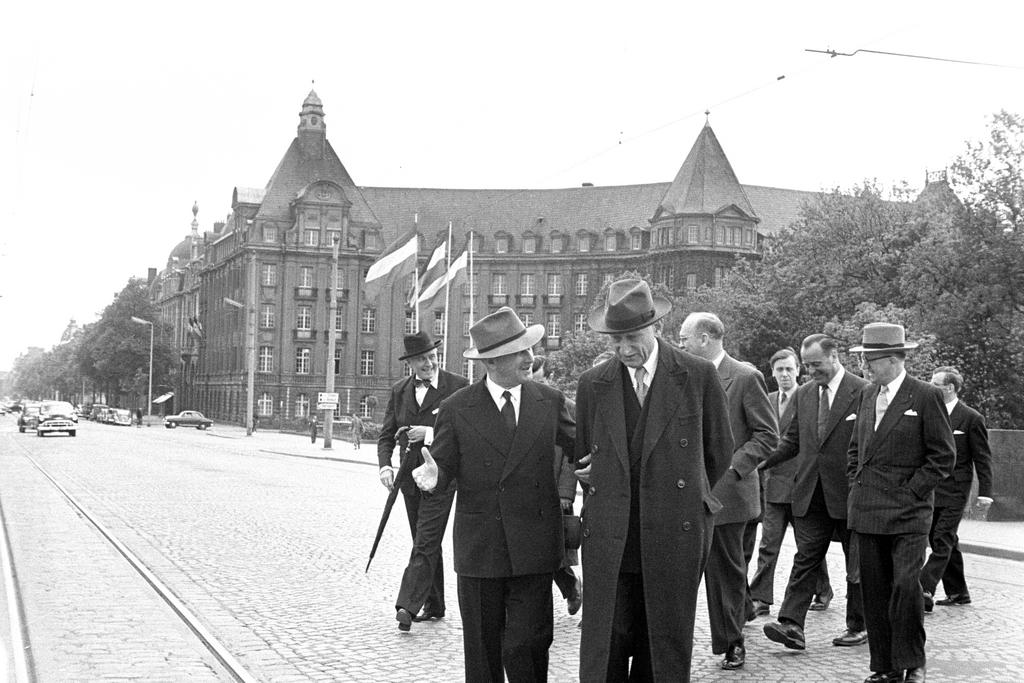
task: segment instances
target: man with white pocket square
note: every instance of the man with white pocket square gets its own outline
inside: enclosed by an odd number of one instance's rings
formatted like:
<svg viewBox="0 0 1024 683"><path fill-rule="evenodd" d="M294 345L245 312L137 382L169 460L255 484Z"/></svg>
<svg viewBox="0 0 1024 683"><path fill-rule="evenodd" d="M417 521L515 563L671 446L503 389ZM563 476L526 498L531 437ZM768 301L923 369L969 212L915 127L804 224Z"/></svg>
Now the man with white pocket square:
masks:
<svg viewBox="0 0 1024 683"><path fill-rule="evenodd" d="M934 503L934 488L951 472L955 459L955 444L942 393L937 387L909 376L904 368L906 353L919 345L906 342L904 326L887 323L870 323L863 328L862 344L850 350L860 354L864 376L871 384L862 390L848 454L848 474L851 486L848 509L848 525L855 534L858 547L872 673L864 683L925 682L925 659L924 598L920 580L921 563L927 547Z"/></svg>

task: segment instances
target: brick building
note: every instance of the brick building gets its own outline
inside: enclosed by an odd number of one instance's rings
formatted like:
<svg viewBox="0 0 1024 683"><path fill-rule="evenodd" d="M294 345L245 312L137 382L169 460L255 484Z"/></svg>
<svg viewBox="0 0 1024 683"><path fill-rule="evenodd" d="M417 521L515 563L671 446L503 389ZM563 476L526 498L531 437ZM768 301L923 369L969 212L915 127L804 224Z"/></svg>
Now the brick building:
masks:
<svg viewBox="0 0 1024 683"><path fill-rule="evenodd" d="M362 291L364 273L390 242L415 227L420 235L420 268L452 224L455 256L472 243L474 250L473 311L468 283L452 291L447 351L450 371L468 373L461 354L469 345L469 324L504 304L514 307L526 322L546 325L543 349L556 350L564 333L585 328L586 314L605 280L626 269L648 272L679 294L719 280L738 254L757 257L764 237L792 223L809 192L741 185L711 127L705 124L671 183L541 190L480 190L358 187L327 140L323 106L313 91L303 101L297 133L264 189L235 187L229 217L200 235L194 206L191 234L172 250L166 266L153 281L152 291L182 362L172 375L173 406L198 409L221 421L245 421L247 315L253 311L256 325L254 406L261 417L300 418L308 415L332 370L342 413L355 412L380 421L388 387L404 373L400 354L403 334L412 329L413 314L405 302L408 286L395 286L370 302ZM420 326L440 335L444 328L443 310L420 311ZM339 282L330 282L334 239L339 243ZM338 331L335 358L327 358L327 334L332 325ZM328 319L331 296L337 298L337 315Z"/></svg>

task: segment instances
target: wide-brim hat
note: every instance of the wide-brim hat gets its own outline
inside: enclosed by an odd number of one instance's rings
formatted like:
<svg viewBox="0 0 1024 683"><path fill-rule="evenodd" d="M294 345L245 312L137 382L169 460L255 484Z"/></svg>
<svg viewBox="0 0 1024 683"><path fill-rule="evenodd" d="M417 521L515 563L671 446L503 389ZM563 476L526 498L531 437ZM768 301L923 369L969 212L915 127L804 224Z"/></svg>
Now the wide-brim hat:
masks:
<svg viewBox="0 0 1024 683"><path fill-rule="evenodd" d="M442 340L434 340L428 332L424 331L418 331L415 333L405 335L403 341L405 350L404 355L400 356L398 360L403 360L424 354L436 348L441 345Z"/></svg>
<svg viewBox="0 0 1024 683"><path fill-rule="evenodd" d="M462 354L467 359L489 359L515 353L531 348L538 343L544 334L544 326L540 324L525 326L514 311L506 306L483 318L470 328L470 334L473 346Z"/></svg>
<svg viewBox="0 0 1024 683"><path fill-rule="evenodd" d="M598 333L613 334L628 333L652 325L666 315L672 308L672 303L665 297L652 295L649 285L645 281L637 279L623 279L610 284L607 297L603 306L591 311L588 320L590 328Z"/></svg>
<svg viewBox="0 0 1024 683"><path fill-rule="evenodd" d="M864 326L862 333L862 345L849 348L850 352L874 353L890 351L902 351L915 349L919 345L915 342L905 342L905 330L902 325L887 323L871 323Z"/></svg>

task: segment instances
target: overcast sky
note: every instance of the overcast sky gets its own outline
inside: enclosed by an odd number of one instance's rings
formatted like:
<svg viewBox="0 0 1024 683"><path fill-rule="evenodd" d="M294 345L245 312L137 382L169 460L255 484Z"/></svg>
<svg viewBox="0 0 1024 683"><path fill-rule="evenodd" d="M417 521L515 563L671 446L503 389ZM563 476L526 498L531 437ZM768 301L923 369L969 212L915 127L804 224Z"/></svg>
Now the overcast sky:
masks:
<svg viewBox="0 0 1024 683"><path fill-rule="evenodd" d="M165 266L169 252L189 231L193 201L198 201L201 231L227 216L234 186L264 187L295 134L301 104L312 85L323 102L329 139L359 186L539 188L671 181L710 112L710 121L742 183L799 189L848 188L869 178L921 187L927 170L941 170L964 150L965 141L982 139L992 114L1001 109L1024 114L1024 48L1019 35L1024 13L1022 2L594 2L308 2L301 3L205 2L143 3L56 1L9 6L0 33L4 62L0 183L0 369L7 369L28 346L53 347L70 318L91 323L131 277ZM867 49L1017 66L1001 68L869 54L832 58L805 49Z"/></svg>

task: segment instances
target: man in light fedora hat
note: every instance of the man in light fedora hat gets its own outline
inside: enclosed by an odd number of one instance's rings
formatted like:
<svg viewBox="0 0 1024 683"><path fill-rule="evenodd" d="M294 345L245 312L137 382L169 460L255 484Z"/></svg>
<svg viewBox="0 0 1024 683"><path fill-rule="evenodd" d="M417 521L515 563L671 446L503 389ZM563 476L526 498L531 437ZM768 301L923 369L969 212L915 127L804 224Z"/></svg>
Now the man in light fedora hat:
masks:
<svg viewBox="0 0 1024 683"><path fill-rule="evenodd" d="M863 328L862 344L849 350L859 355L864 376L870 384L862 389L848 452L848 474L851 486L848 503L848 526L856 535L859 551L862 590L872 673L864 683L916 682L925 681L924 599L920 576L933 510L933 492L938 483L950 472L955 460L954 440L942 393L937 387L909 376L904 368L906 353L919 345L905 340L904 326L887 323L870 323Z"/></svg>
<svg viewBox="0 0 1024 683"><path fill-rule="evenodd" d="M591 486L583 512L583 564L586 576L580 658L580 682L616 681L689 681L697 591L710 549L715 514L721 506L711 490L729 467L733 446L725 394L712 363L680 351L657 337L656 330L672 304L665 298L653 295L648 284L640 279L623 279L610 284L606 302L589 315L590 328L607 336L616 355L580 376L577 397L579 479Z"/></svg>
<svg viewBox="0 0 1024 683"><path fill-rule="evenodd" d="M561 564L564 547L560 499L553 467L556 444L570 454L574 452L575 425L562 392L531 380L533 349L545 332L542 325L525 326L512 309L504 306L473 325L469 331L473 345L463 356L483 362L487 376L450 397L440 406L432 448L422 448L424 464L412 471L414 480L423 491L443 490L453 479L459 481L452 536L463 632L466 681L518 682L547 681L548 651L553 639L552 577Z"/></svg>
<svg viewBox="0 0 1024 683"><path fill-rule="evenodd" d="M379 476L383 485L390 491L395 484L395 471L391 465L396 444L402 460L412 458L403 471L409 471L423 462L420 447L432 443L434 423L441 401L469 384L464 377L440 369L437 349L443 340L436 340L425 330L403 336L404 353L398 359L405 362L412 374L392 385L378 441ZM454 496L454 485L431 496L424 496L412 480L408 477L397 483L402 493L413 541L413 546L396 601L396 618L399 630L409 631L413 622L427 622L445 617L444 572L441 546Z"/></svg>

